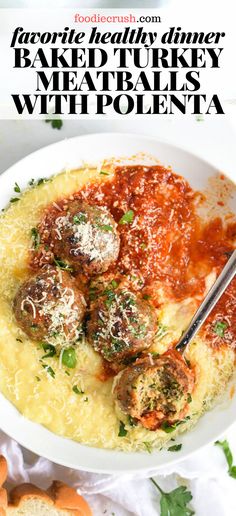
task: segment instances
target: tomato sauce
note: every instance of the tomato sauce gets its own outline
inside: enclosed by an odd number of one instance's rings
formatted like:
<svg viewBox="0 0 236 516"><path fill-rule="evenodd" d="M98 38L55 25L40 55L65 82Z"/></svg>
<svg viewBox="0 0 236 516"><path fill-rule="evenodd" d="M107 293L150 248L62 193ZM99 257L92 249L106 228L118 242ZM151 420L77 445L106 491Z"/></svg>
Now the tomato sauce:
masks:
<svg viewBox="0 0 236 516"><path fill-rule="evenodd" d="M205 280L207 275L214 270L218 275L234 248L233 241L236 235L236 224L230 223L226 228L219 216L205 224L196 212L196 194L185 179L173 173L171 169L160 166L118 166L113 177L103 182L90 182L72 197L93 205L108 207L117 223L121 241L119 260L108 272L131 281L133 290L141 290L157 308L163 301L160 290L164 291L165 300L180 301L191 296L197 297L200 303L206 288ZM223 341L228 344L235 345L236 333L235 317L236 313L234 292L236 283L233 281L206 322L204 330L207 336L216 346ZM47 244L48 227L55 216L58 216L58 207L63 210L69 199L57 201L57 207L52 206L48 208L39 229L42 237L41 241ZM226 325L223 337L214 332L214 326L217 321L225 321ZM122 224L118 222L128 211L132 211L132 221Z"/></svg>

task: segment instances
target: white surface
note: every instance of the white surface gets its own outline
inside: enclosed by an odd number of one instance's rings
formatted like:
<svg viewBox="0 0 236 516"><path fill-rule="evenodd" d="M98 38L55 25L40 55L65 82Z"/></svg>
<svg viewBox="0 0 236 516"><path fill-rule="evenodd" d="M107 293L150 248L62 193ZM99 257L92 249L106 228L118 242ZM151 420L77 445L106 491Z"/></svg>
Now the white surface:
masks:
<svg viewBox="0 0 236 516"><path fill-rule="evenodd" d="M0 173L20 158L36 149L55 141L74 135L104 130L108 131L121 130L151 134L161 138L168 139L177 145L181 145L215 163L218 168L229 172L236 178L233 151L235 143L235 136L227 120L221 117L219 123L211 120L200 122L193 120L154 121L139 124L132 122L92 122L88 124L79 122L66 122L61 131L53 130L49 125L42 122L0 122ZM75 485L79 485L83 493L94 494L89 496L89 501L93 504L95 516L101 516L105 510L109 516L114 512L116 516L127 516L131 514L139 516L153 516L159 514L158 493L153 490L148 480L139 480L137 476L133 479L124 475L120 478L72 471L60 466L56 466L42 458L36 461L33 466L24 465L19 447L1 433L0 438L0 450L7 455L12 464L10 478L15 483L25 479L41 483L46 487L52 478L60 478ZM225 460L221 450L211 445L175 466L166 468L159 473L165 476L158 477L161 487L167 491L176 487L176 478L181 484L180 476L190 479L188 483L193 495L193 506L198 516L230 516L236 513L235 496L234 498L235 481L228 476ZM235 424L231 431L227 433L232 449L236 453ZM27 460L34 461L33 455L27 453Z"/></svg>
<svg viewBox="0 0 236 516"><path fill-rule="evenodd" d="M143 474L133 475L125 474L121 476L101 475L72 470L52 463L45 459L41 458L22 450L19 445L0 431L0 451L8 459L9 469L9 487L24 482L32 482L42 488L47 488L53 479L59 479L77 488L79 493L86 497L93 510L93 516L160 516L159 494L148 479ZM218 446L210 445L174 467L166 468L155 475L155 479L163 490L167 492L172 490L181 485L185 485L191 491L193 498L191 505L195 512L196 516L234 516L236 513L235 480L228 475L226 462L221 450ZM235 426L227 434L235 458L236 456Z"/></svg>

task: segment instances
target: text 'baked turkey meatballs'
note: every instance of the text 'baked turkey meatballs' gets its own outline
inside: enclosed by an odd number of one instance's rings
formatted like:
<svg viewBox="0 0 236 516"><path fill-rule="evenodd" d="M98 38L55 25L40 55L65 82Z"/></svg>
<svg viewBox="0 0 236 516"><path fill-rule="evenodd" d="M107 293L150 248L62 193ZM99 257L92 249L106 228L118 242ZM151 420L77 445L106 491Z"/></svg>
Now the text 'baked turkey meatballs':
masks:
<svg viewBox="0 0 236 516"><path fill-rule="evenodd" d="M156 328L155 321L155 312L151 305L132 292L125 290L115 290L107 286L102 295L91 305L90 316L87 326L88 339L91 345L108 361L121 361L126 358L149 347L154 337Z"/></svg>
<svg viewBox="0 0 236 516"><path fill-rule="evenodd" d="M67 211L56 218L51 229L52 240L54 247L54 254L66 260L73 265L75 269L83 272L89 275L94 275L103 273L117 260L120 246L120 239L117 229L117 225L112 216L105 208L101 208L76 201L69 202Z"/></svg>
<svg viewBox="0 0 236 516"><path fill-rule="evenodd" d="M155 430L160 427L163 422L173 424L177 421L181 420L185 415L194 385L194 376L193 372L187 365L182 357L176 351L172 350L157 358L148 357L139 360L132 366L128 367L119 373L114 381L113 391L116 401L118 409L136 419L146 428L150 430Z"/></svg>
<svg viewBox="0 0 236 516"><path fill-rule="evenodd" d="M21 285L13 301L13 309L18 324L25 333L33 340L43 340L52 344L60 343L63 344L76 340L80 332L80 325L85 313L86 304L83 295L76 286L73 278L66 272L51 266L49 266Z"/></svg>

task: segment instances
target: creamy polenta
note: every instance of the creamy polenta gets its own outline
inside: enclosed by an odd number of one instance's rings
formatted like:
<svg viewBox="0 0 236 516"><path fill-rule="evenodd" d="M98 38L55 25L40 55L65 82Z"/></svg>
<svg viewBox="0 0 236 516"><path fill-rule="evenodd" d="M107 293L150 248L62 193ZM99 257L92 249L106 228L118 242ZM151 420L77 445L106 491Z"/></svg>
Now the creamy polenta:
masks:
<svg viewBox="0 0 236 516"><path fill-rule="evenodd" d="M87 186L92 182L93 186L93 202L106 202L103 187L113 180L113 172L101 174L101 169L85 169L66 171L55 176L49 181L36 182L19 196L19 200L10 204L1 215L0 222L0 390L25 417L41 424L57 434L91 446L129 451L157 448L161 448L169 439L191 427L205 410L209 408L217 395L222 392L234 369L235 353L233 347L223 339L219 345L211 346L209 335L203 332L192 342L186 353L186 357L194 370L196 381L186 417L169 433L160 428L154 431L147 430L139 424L132 425L124 413L118 411L115 405L112 389L113 377L101 378L103 360L83 336L76 348L77 363L74 368L66 368L57 357L53 356L42 359L44 353L41 343L30 340L17 324L12 308L13 299L21 283L32 275L29 255L32 248L32 229L38 226L47 207L84 189L85 195L90 196ZM201 289L199 294L196 284L193 290L188 287L182 296L179 291L172 295L170 287L159 274L157 282L154 277L157 272L153 272L152 282L157 290L154 296L150 284L140 285L136 289L145 289L146 296L154 297L159 326L149 352L163 354L173 342L177 342L196 309L204 292L203 283L207 289L211 280L212 271L217 270L217 262L208 267L204 263L201 276ZM146 275L141 271L140 276L133 274L134 284ZM174 239L173 227L169 227L170 237L169 246ZM145 190L136 193L145 199ZM146 241L142 248L152 244L150 234L150 241ZM130 208L126 203L123 211L127 213ZM120 429L121 421L125 430L122 435ZM127 271L131 268L130 261L127 262ZM123 224L122 231L129 230ZM190 274L195 275L193 266ZM155 252L158 260L158 248ZM178 268L178 255L176 264Z"/></svg>

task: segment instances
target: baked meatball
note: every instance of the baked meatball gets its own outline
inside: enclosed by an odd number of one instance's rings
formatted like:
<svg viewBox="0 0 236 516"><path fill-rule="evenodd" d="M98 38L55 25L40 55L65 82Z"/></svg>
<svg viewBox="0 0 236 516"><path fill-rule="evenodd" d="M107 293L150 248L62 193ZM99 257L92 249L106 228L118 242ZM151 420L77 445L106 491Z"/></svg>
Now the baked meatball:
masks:
<svg viewBox="0 0 236 516"><path fill-rule="evenodd" d="M114 386L113 390L117 405L123 412L138 420L144 427L150 430L156 430L164 422L171 424L182 419L185 415L194 385L194 376L192 371L186 364L180 354L173 350L167 352L158 358L148 357L139 360L132 366L126 368L118 374L114 381Z"/></svg>
<svg viewBox="0 0 236 516"><path fill-rule="evenodd" d="M101 296L91 305L90 313L90 317L87 324L88 339L92 346L108 361L120 361L149 347L155 334L155 315L154 310L150 304L142 299L132 292L126 290L118 289L114 290L108 285Z"/></svg>
<svg viewBox="0 0 236 516"><path fill-rule="evenodd" d="M83 295L76 286L73 278L66 272L51 266L49 266L22 284L17 292L13 302L13 310L18 324L25 333L32 339L37 341L42 340L53 344L59 342L63 343L76 340L79 334L79 327L85 313L86 304Z"/></svg>
<svg viewBox="0 0 236 516"><path fill-rule="evenodd" d="M58 215L53 224L51 231L52 239L54 246L54 254L66 260L78 270L90 275L100 274L106 271L112 263L116 261L118 257L120 244L120 239L117 230L117 226L111 214L104 208L93 206L77 201L71 201L68 205L68 210Z"/></svg>

